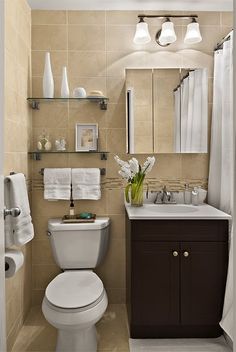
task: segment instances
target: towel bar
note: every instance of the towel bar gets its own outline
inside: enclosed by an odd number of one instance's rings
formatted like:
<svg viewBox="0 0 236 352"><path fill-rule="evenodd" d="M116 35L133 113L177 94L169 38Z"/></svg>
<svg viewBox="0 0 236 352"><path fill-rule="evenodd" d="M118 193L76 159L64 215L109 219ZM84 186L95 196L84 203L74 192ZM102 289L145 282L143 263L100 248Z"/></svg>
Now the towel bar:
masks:
<svg viewBox="0 0 236 352"><path fill-rule="evenodd" d="M16 172L10 172L9 175L11 176L17 174ZM8 177L6 176L5 178L5 182L10 182L10 180L6 178ZM24 174L24 176L25 176L25 175Z"/></svg>
<svg viewBox="0 0 236 352"><path fill-rule="evenodd" d="M102 176L106 175L106 168L100 168L100 173ZM40 172L39 170L39 174L43 176L44 174L44 168L41 168Z"/></svg>

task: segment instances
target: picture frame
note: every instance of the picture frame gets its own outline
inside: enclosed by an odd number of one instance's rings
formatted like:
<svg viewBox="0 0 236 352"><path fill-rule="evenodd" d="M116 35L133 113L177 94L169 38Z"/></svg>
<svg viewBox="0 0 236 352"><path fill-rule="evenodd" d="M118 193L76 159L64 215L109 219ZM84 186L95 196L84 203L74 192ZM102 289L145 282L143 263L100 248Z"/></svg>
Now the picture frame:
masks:
<svg viewBox="0 0 236 352"><path fill-rule="evenodd" d="M98 124L81 123L77 123L75 127L75 151L80 152L97 151L98 147Z"/></svg>

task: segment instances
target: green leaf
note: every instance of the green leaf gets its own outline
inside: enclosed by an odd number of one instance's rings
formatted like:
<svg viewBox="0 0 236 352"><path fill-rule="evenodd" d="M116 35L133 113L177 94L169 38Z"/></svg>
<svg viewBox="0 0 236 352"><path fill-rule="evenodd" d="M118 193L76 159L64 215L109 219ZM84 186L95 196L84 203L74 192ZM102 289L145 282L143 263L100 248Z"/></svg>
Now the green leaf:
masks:
<svg viewBox="0 0 236 352"><path fill-rule="evenodd" d="M130 187L133 185L129 184L125 187L125 198L127 203L130 203L129 194Z"/></svg>

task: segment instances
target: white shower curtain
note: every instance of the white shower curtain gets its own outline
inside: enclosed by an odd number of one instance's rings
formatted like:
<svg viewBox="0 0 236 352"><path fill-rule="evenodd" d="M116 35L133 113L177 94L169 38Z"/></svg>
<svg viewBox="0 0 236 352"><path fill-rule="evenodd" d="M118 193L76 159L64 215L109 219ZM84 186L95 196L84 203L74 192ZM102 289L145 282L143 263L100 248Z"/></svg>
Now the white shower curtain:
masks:
<svg viewBox="0 0 236 352"><path fill-rule="evenodd" d="M189 77L186 77L181 84L181 133L180 131L181 137L181 152L186 152L186 147L188 131L187 129L188 125L188 112L189 92Z"/></svg>
<svg viewBox="0 0 236 352"><path fill-rule="evenodd" d="M228 213L233 214L234 177L234 157L235 139L233 125L233 41L231 32L230 39L223 44L223 49L215 52L214 63L213 109L212 118L211 143L208 194L208 203ZM224 306L222 319L220 323L225 332L233 339L233 255L232 236L233 230L232 228L230 239L229 260L228 273L225 296Z"/></svg>
<svg viewBox="0 0 236 352"><path fill-rule="evenodd" d="M188 76L181 82L181 121L181 152L190 153L206 153L207 151L208 108L208 94L207 69L197 69L193 71L190 71ZM176 94L174 98L178 98Z"/></svg>
<svg viewBox="0 0 236 352"><path fill-rule="evenodd" d="M175 106L174 107L175 111L174 116L174 144L173 148L175 153L179 153L181 152L180 135L181 125L181 121L180 100L180 87L174 91L174 102Z"/></svg>
<svg viewBox="0 0 236 352"><path fill-rule="evenodd" d="M208 119L208 91L207 86L208 88L207 75L207 69L198 69L190 73L189 79L194 81L193 86L192 121L191 138L190 151L193 152L202 153L207 152L207 141Z"/></svg>

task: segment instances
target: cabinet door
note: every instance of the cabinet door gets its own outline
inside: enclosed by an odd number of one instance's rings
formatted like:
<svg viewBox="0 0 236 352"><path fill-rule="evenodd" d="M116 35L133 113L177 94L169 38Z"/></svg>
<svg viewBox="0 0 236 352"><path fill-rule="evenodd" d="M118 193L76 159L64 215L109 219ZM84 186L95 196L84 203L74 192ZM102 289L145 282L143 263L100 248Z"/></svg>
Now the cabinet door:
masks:
<svg viewBox="0 0 236 352"><path fill-rule="evenodd" d="M133 242L132 260L131 267L131 283L132 323L136 325L174 325L179 324L179 247L179 243L171 242Z"/></svg>
<svg viewBox="0 0 236 352"><path fill-rule="evenodd" d="M228 244L225 242L186 242L181 244L181 288L181 325L213 325L218 324L221 318L223 305L225 285L226 281L228 256Z"/></svg>

